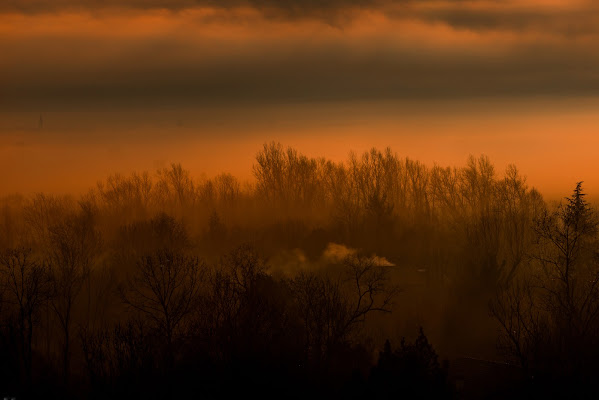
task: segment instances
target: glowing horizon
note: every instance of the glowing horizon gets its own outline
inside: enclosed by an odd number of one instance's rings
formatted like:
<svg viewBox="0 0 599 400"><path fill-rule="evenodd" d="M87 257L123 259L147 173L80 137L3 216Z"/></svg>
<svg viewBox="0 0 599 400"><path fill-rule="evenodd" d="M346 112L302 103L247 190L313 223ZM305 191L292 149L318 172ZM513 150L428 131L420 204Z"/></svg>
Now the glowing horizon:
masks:
<svg viewBox="0 0 599 400"><path fill-rule="evenodd" d="M320 2L287 0L165 1L28 0L0 5L0 86L0 142L2 193L48 191L79 192L111 173L153 169L157 165L180 162L197 176L230 172L244 180L251 179L252 158L264 142L274 140L310 156L344 160L350 150L360 153L372 147L391 147L396 153L431 164L462 166L468 155L487 154L496 165L498 174L512 162L528 177L528 182L550 198L566 196L576 181L584 180L591 196L599 191L599 167L595 161L599 97L599 56L588 50L599 46L599 8L592 1L455 1L329 0ZM40 113L44 118L44 130L37 129Z"/></svg>

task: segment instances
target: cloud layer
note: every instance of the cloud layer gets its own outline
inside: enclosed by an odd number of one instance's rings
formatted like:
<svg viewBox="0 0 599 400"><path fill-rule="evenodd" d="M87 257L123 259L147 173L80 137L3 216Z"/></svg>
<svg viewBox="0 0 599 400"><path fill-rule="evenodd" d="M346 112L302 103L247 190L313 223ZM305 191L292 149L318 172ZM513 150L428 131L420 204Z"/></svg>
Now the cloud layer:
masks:
<svg viewBox="0 0 599 400"><path fill-rule="evenodd" d="M599 47L599 11L589 2L490 1L328 0L245 0L213 1L206 0L144 1L31 0L2 2L0 6L0 86L0 109L26 109L177 106L189 104L264 104L286 102L342 101L547 96L596 96L599 92L599 55L591 49Z"/></svg>

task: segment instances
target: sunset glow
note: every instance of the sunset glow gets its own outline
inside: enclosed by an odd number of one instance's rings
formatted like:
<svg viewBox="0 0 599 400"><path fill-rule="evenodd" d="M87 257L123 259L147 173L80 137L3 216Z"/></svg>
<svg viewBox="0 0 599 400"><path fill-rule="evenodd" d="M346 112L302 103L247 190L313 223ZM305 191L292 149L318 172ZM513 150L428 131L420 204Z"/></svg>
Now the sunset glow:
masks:
<svg viewBox="0 0 599 400"><path fill-rule="evenodd" d="M599 108L599 0L0 0L0 399L290 399L305 400L599 398Z"/></svg>
<svg viewBox="0 0 599 400"><path fill-rule="evenodd" d="M430 164L461 165L469 154L487 154L499 165L516 164L542 192L551 197L563 192L577 179L585 180L591 192L599 191L595 161L599 56L589 49L599 46L599 11L591 1L432 1L428 2L358 1L349 6L340 1L318 3L264 2L155 1L101 2L77 0L51 1L33 0L0 6L1 96L0 145L3 193L40 191L77 192L111 172L153 168L156 162L181 162L197 174L211 175L224 168L250 181L252 158L263 142L271 139L294 145L310 155L345 160L349 152L390 146L398 153ZM44 132L37 132L39 116L44 118ZM213 155L224 146L228 146L227 154Z"/></svg>

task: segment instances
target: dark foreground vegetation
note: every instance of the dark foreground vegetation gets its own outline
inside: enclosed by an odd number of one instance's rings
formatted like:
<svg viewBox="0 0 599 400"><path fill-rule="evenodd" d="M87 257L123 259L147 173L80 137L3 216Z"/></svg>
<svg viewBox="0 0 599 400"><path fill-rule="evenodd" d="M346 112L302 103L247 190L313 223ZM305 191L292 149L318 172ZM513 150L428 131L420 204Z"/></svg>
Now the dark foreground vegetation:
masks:
<svg viewBox="0 0 599 400"><path fill-rule="evenodd" d="M273 143L259 151L254 167L255 183L243 185L228 173L197 182L178 164L151 174L114 175L80 198L43 195L3 198L0 211L0 395L20 398L227 398L238 395L266 398L344 398L577 397L597 395L599 336L599 270L597 216L586 200L581 184L560 204L549 206L512 166L499 176L487 158L471 158L463 168L427 167L418 162L375 150L341 164L306 157Z"/></svg>

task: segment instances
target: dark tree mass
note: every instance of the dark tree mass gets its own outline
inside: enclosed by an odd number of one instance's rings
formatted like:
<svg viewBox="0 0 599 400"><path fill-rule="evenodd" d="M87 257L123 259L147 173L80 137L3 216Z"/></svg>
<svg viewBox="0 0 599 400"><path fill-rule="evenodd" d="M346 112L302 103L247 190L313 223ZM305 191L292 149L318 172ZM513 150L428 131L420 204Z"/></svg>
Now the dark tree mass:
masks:
<svg viewBox="0 0 599 400"><path fill-rule="evenodd" d="M560 203L547 203L513 165L499 173L487 157L471 157L463 167L429 166L388 150L373 150L338 163L322 158L310 158L274 142L265 144L255 157L252 182L242 182L229 173L198 180L178 163L152 172L110 176L79 197L42 194L5 196L0 203L0 396L17 398L104 399L255 398L300 399L557 398L599 396L599 218L579 181Z"/></svg>

